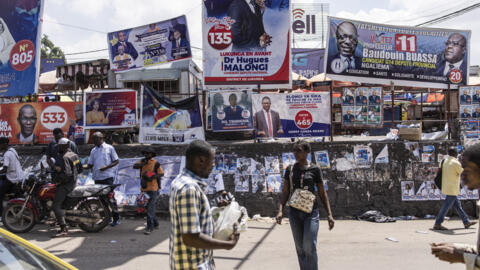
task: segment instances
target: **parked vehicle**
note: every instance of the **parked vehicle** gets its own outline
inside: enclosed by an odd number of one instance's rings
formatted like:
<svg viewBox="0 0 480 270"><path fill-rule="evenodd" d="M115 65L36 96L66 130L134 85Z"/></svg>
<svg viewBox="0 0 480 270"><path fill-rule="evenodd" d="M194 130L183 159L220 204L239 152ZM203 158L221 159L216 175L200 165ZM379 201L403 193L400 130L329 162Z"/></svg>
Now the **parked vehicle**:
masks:
<svg viewBox="0 0 480 270"><path fill-rule="evenodd" d="M44 174L31 174L23 183L22 188L24 192L24 196L11 199L5 208L2 217L4 226L10 231L16 233L22 233L29 232L36 224L53 216L51 213L51 209L56 190L56 185L48 182ZM81 229L87 232L99 232L109 224L112 214L109 196L113 196L113 190L120 185L89 185L76 187L67 197L63 205L63 209L65 209L65 217L66 221L70 226L74 226L78 225Z"/></svg>

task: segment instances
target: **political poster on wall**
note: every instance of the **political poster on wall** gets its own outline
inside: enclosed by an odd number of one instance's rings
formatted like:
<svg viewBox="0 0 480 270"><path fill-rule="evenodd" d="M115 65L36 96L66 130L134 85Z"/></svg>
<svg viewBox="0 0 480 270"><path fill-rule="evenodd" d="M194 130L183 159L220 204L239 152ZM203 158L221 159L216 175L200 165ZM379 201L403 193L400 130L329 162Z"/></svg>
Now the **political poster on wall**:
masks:
<svg viewBox="0 0 480 270"><path fill-rule="evenodd" d="M319 74L324 73L324 63L325 49L308 49L292 48L292 71L300 75L309 79Z"/></svg>
<svg viewBox="0 0 480 270"><path fill-rule="evenodd" d="M472 131L477 134L473 134L478 137L478 125L474 125L474 123L478 123L478 120L480 120L480 86L467 86L459 88L459 117L465 120L467 129L469 131L469 135L472 135Z"/></svg>
<svg viewBox="0 0 480 270"><path fill-rule="evenodd" d="M41 19L43 15L44 1L41 0L35 1L2 1L0 12L0 96L25 96L37 92L40 65Z"/></svg>
<svg viewBox="0 0 480 270"><path fill-rule="evenodd" d="M70 129L75 128L77 121L81 122L80 114L75 114L74 109L82 103L70 102L54 102L50 103L20 103L2 104L0 107L0 136L8 137L11 144L47 144L53 140L52 130L56 128L61 128L65 134L68 134Z"/></svg>
<svg viewBox="0 0 480 270"><path fill-rule="evenodd" d="M290 48L290 0L285 0L280 4L273 1L254 0L256 1L234 0L217 1L207 0L203 2L203 37L204 83L207 88L216 88L220 86L243 86L248 85L256 87L260 83L262 88L291 88Z"/></svg>
<svg viewBox="0 0 480 270"><path fill-rule="evenodd" d="M211 92L210 95L212 130L216 132L230 131L251 130L253 127L252 104L252 96L251 91L244 90L240 91L221 91Z"/></svg>
<svg viewBox="0 0 480 270"><path fill-rule="evenodd" d="M373 156L371 147L364 145L355 145L354 148L355 158L355 162L357 166L357 168L370 168L373 162Z"/></svg>
<svg viewBox="0 0 480 270"><path fill-rule="evenodd" d="M84 109L85 129L98 129L121 128L132 127L137 124L137 94L136 90L122 89L116 90L106 90L87 92L84 93Z"/></svg>
<svg viewBox="0 0 480 270"><path fill-rule="evenodd" d="M184 15L179 17L134 28L108 33L108 38L110 58L110 66L112 70L119 71L144 67L191 57L191 50L186 18Z"/></svg>
<svg viewBox="0 0 480 270"><path fill-rule="evenodd" d="M344 88L342 98L342 126L382 126L383 120L383 91L381 87L375 87L371 88L363 87L358 88Z"/></svg>
<svg viewBox="0 0 480 270"><path fill-rule="evenodd" d="M421 28L385 25L329 17L329 38L327 46L325 70L329 77L336 80L383 84L388 84L392 82L399 85L418 87L425 87L448 88L448 84L465 85L468 81L470 31L462 30Z"/></svg>
<svg viewBox="0 0 480 270"><path fill-rule="evenodd" d="M314 152L314 155L317 166L322 169L329 169L330 167L330 163L328 153L329 152L325 150L323 151L318 151Z"/></svg>
<svg viewBox="0 0 480 270"><path fill-rule="evenodd" d="M254 124L256 138L298 137L310 137L329 136L331 119L330 110L330 93L307 93L277 94L255 94L252 98L253 102Z"/></svg>
<svg viewBox="0 0 480 270"><path fill-rule="evenodd" d="M414 189L414 182L412 181L401 181L401 187L402 197L402 201L411 201L416 200L415 190Z"/></svg>
<svg viewBox="0 0 480 270"><path fill-rule="evenodd" d="M201 113L198 100L198 97L194 96L177 102L172 101L159 93L155 90L144 84L142 88L140 131L139 143L162 144L185 144L197 139L205 139L202 123Z"/></svg>

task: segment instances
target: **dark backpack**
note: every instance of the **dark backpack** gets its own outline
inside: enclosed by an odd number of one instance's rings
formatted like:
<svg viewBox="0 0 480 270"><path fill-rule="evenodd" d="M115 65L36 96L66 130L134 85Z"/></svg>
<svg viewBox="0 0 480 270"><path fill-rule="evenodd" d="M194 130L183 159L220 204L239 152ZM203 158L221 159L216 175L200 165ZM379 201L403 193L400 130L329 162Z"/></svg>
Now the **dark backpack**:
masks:
<svg viewBox="0 0 480 270"><path fill-rule="evenodd" d="M442 189L442 171L444 160L441 163L441 165L434 180L435 183L440 190Z"/></svg>

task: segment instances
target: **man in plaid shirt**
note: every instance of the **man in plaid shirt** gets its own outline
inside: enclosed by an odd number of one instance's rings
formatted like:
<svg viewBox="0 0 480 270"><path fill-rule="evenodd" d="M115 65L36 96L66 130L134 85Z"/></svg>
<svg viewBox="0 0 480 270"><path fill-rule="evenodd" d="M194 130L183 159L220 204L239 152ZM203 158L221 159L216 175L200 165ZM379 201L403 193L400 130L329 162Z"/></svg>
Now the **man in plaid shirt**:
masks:
<svg viewBox="0 0 480 270"><path fill-rule="evenodd" d="M187 269L191 270L195 269L202 270L215 270L215 265L213 259L213 249L232 249L237 243L239 239L239 234L235 229L229 241L216 240L212 237L214 228L213 221L210 211L210 207L208 199L204 191L207 186L207 179L214 165L215 152L210 144L201 140L195 140L187 147L186 154L186 168L171 184L169 208L172 226L169 240L170 260L170 268L174 270Z"/></svg>

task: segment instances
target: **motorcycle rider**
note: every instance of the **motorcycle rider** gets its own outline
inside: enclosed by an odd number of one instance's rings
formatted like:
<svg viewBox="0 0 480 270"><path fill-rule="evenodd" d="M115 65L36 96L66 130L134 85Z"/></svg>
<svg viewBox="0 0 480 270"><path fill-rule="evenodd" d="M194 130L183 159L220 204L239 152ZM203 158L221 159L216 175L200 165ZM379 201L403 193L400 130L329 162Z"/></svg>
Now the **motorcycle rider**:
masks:
<svg viewBox="0 0 480 270"><path fill-rule="evenodd" d="M60 230L54 237L68 236L68 231L65 220L65 215L64 211L61 207L67 196L75 188L77 175L82 169L81 163L77 154L71 151L69 147L69 140L66 138L60 138L58 141L58 152L63 158L61 163L55 165L56 176L54 180L56 183L56 191L52 207L56 218L60 226Z"/></svg>
<svg viewBox="0 0 480 270"><path fill-rule="evenodd" d="M56 180L55 179L56 176L55 167L63 162L63 155L59 153L58 144L58 143L60 139L65 137L63 132L61 128L54 128L53 131L54 140L48 144L46 152L46 156L47 158L46 160L52 171L52 179ZM78 152L77 147L75 143L69 140L69 149L73 152L78 155Z"/></svg>
<svg viewBox="0 0 480 270"><path fill-rule="evenodd" d="M23 181L24 177L23 170L19 161L19 157L17 152L13 147L9 147L9 139L6 137L0 137L0 152L2 153L3 159L0 160L0 216L3 212L3 202L5 194L11 191L14 184L15 183Z"/></svg>

